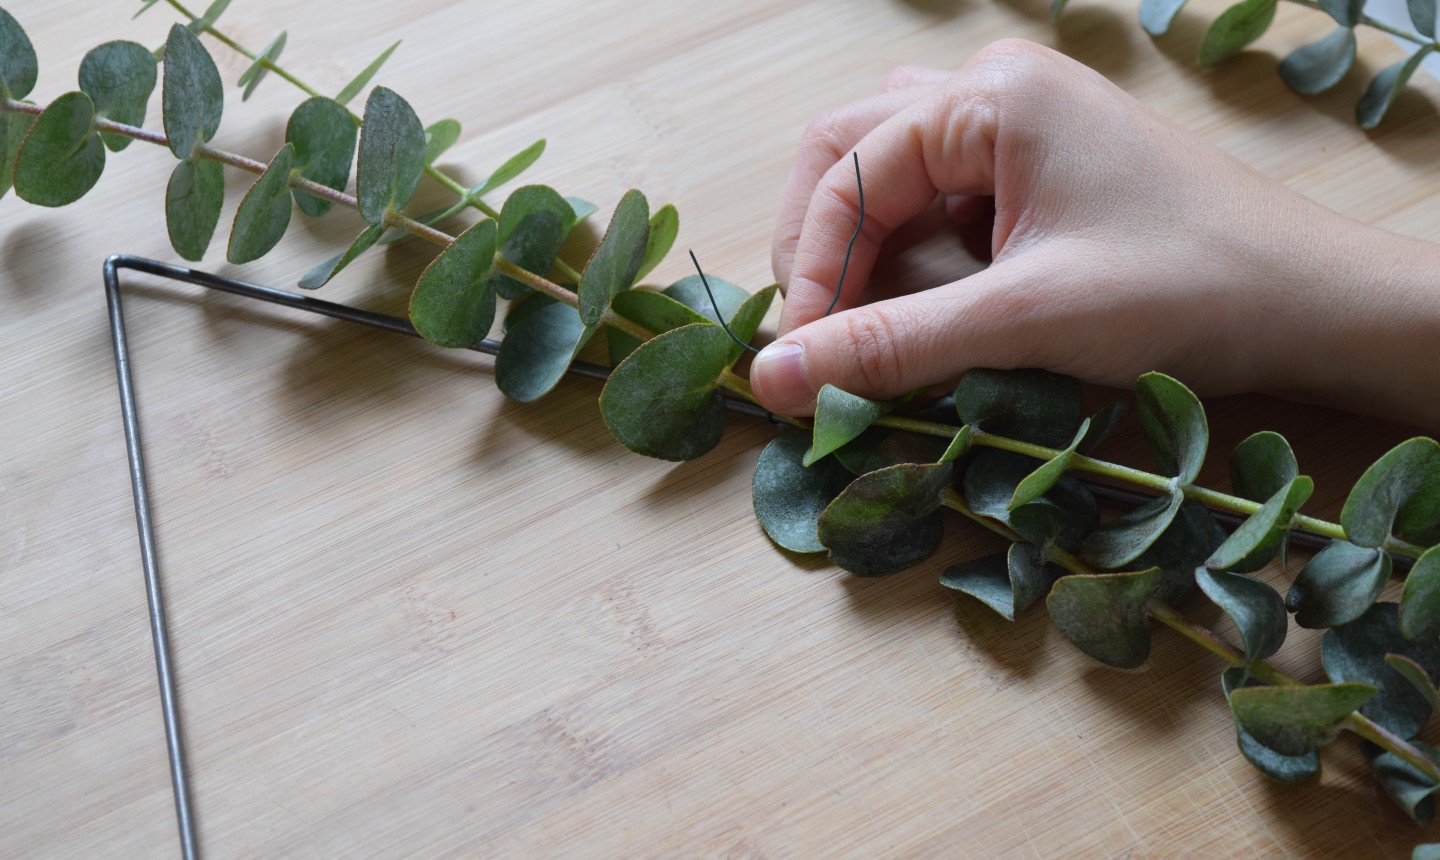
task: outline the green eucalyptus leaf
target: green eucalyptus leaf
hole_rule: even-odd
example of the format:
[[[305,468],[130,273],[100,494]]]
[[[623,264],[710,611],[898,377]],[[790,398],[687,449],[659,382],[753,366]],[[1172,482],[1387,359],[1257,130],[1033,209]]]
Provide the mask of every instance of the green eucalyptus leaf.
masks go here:
[[[1412,23],[1419,34],[1432,38],[1436,37],[1437,0],[1407,0],[1408,12]]]
[[[89,96],[81,92],[70,92],[55,99],[34,122],[18,153],[13,177],[16,194],[30,203],[50,207],[69,205],[82,197],[97,183],[105,164],[105,149],[94,129],[94,108]]]
[[[614,296],[631,286],[642,263],[649,234],[648,204],[643,194],[635,189],[625,194],[616,209],[605,235],[583,271],[578,290],[581,318],[588,326],[599,323]]]
[[[1238,746],[1243,756],[1255,767],[1268,777],[1282,783],[1291,784],[1302,782],[1317,776],[1321,768],[1318,752],[1313,750],[1299,755],[1284,755],[1268,748],[1259,742],[1237,723],[1236,728]],[[1251,680],[1247,667],[1231,667],[1222,672],[1222,685],[1227,701],[1234,690],[1244,687]]]
[[[752,497],[755,514],[769,538],[784,549],[802,553],[817,553],[825,550],[818,537],[818,520],[821,513],[848,483],[848,475],[836,461],[828,460],[807,468],[801,461],[810,441],[804,432],[784,432],[769,443],[758,460],[752,482]]]
[[[1159,586],[1159,571],[1154,568],[1142,571],[1091,575],[1075,574],[1062,577],[1055,582],[1046,601],[1052,619],[1062,635],[1083,652],[1105,664],[1121,668],[1135,668],[1145,663],[1150,649],[1150,628],[1147,606]]]
[[[666,204],[649,218],[649,232],[642,262],[635,276],[637,281],[650,273],[665,257],[671,249],[678,234],[679,224],[678,211],[672,204]]]
[[[729,330],[741,342],[748,343],[753,339],[778,292],[778,285],[773,284],[748,297],[729,321]],[[743,354],[745,350],[740,344],[732,340],[728,355],[727,367],[734,364]]]
[[[598,206],[591,202],[575,196],[566,196],[566,200],[570,205],[575,214],[575,221],[577,224],[585,220],[598,211]],[[543,141],[538,142],[543,144]]]
[[[1009,502],[1019,484],[1035,467],[1037,460],[1005,451],[983,448],[975,451],[966,468],[962,484],[966,502],[974,512],[1006,524],[1033,543],[1042,544],[1052,542],[1068,550],[1074,550],[1085,535],[1093,530],[1098,520],[1098,508],[1093,496],[1079,481],[1067,475],[1043,496],[1013,511],[1009,509]]]
[[[1195,589],[1196,569],[1228,538],[1225,531],[1204,504],[1188,499],[1183,502],[1171,523],[1148,548],[1135,559],[1134,564],[1142,567],[1158,567],[1161,571],[1161,582],[1158,594],[1162,601],[1174,605],[1189,597]]]
[[[1286,598],[1287,608],[1296,614],[1296,621],[1301,627],[1314,628],[1334,627],[1357,619],[1375,602],[1391,574],[1391,562],[1389,556],[1378,550],[1359,547],[1348,542],[1335,540],[1308,562],[1294,582]]]
[[[1318,0],[1320,8],[1327,12],[1342,27],[1350,28],[1359,23],[1365,0]]]
[[[1288,535],[1289,525],[1300,506],[1308,500],[1314,489],[1313,481],[1308,476],[1298,476],[1278,491],[1254,514],[1247,518],[1204,563],[1211,570],[1252,572],[1261,568],[1274,556]]]
[[[1139,418],[1149,446],[1165,474],[1176,478],[1180,484],[1189,484],[1195,480],[1204,462],[1208,440],[1208,428],[1203,408],[1194,394],[1182,384],[1165,374],[1153,372],[1140,376],[1135,388]]]
[[[171,27],[165,48],[162,93],[162,120],[169,147],[177,158],[188,158],[199,145],[209,141],[218,130],[223,110],[223,87],[219,73],[212,58],[193,32],[178,23]]]
[[[519,300],[509,304],[501,328],[502,333],[507,333],[526,316],[550,304],[557,303],[557,299],[545,294],[531,292],[530,294]]]
[[[954,462],[968,452],[971,446],[973,431],[969,425],[962,425],[958,432],[954,435],[937,462],[942,463]]]
[[[1242,0],[1227,9],[1210,25],[1202,38],[1198,58],[1201,65],[1214,66],[1236,54],[1247,45],[1259,38],[1268,28],[1275,17],[1277,0]]]
[[[1433,681],[1440,672],[1440,644],[1433,639],[1417,641],[1405,639],[1400,631],[1396,603],[1377,603],[1356,620],[1329,630],[1322,639],[1321,656],[1328,678],[1338,683],[1352,682],[1373,685],[1379,692],[1361,709],[1364,715],[1401,737],[1412,738],[1425,724],[1431,712],[1429,701],[1385,661],[1386,654],[1399,654],[1411,659],[1421,666]]]
[[[1128,408],[1124,402],[1115,402],[1105,407],[1090,420],[1089,430],[1082,438],[1076,450],[1079,454],[1088,456],[1100,446],[1123,421],[1128,414]]]
[[[1381,547],[1393,530],[1401,534],[1427,525],[1440,510],[1440,448],[1433,439],[1418,437],[1403,442],[1385,454],[1365,472],[1351,491],[1342,510],[1340,519],[1350,541],[1363,547]]]
[[[97,115],[119,123],[143,127],[148,101],[157,81],[156,63],[149,49],[132,41],[110,41],[91,49],[82,60],[78,75],[80,89],[90,96]],[[121,135],[102,133],[101,138],[108,149],[119,152],[133,141]]]
[[[878,418],[893,409],[893,403],[874,401],[844,391],[830,384],[825,384],[818,393],[813,426],[813,442],[804,459],[804,465],[808,466],[856,438]]]
[[[411,297],[409,316],[417,331],[428,341],[442,347],[467,348],[483,340],[489,333],[496,311],[496,299],[490,274],[494,266],[497,246],[497,223],[491,219],[484,219],[466,230],[430,262],[418,280]]]
[[[413,195],[423,171],[424,131],[414,111],[402,97],[385,87],[376,87],[367,99],[360,134],[356,188],[360,214],[371,224],[382,223],[388,211],[399,211]]]
[[[8,112],[0,107],[0,159],[0,197],[4,196],[10,189],[20,148],[34,123],[34,118],[27,114]]]
[[[537,161],[544,151],[546,144],[545,139],[540,139],[506,161],[484,181],[471,188],[467,193],[467,197],[477,198],[516,178]],[[589,210],[581,214],[582,207],[574,204],[585,202],[577,199],[567,198],[576,214],[576,223],[595,211],[593,204],[584,204]]]
[[[507,199],[501,211],[498,236],[501,256],[523,269],[542,276],[548,273],[574,223],[573,211],[563,197],[545,185],[527,185],[516,190]],[[493,289],[503,298],[514,299],[531,291],[527,285],[498,272],[491,276]]]
[[[230,4],[231,0],[212,0],[212,2],[199,17],[192,20],[187,26],[193,33],[198,34],[211,27]]]
[[[1412,850],[1411,860],[1440,860],[1440,843],[1428,843],[1418,845]]]
[[[1159,36],[1166,33],[1176,17],[1185,4],[1186,0],[1141,0],[1139,11],[1139,19],[1143,29],[1152,36]]]
[[[289,187],[289,178],[294,166],[294,148],[288,142],[279,151],[243,198],[236,212],[226,257],[231,263],[242,264],[258,259],[271,250],[282,239],[291,219],[292,203]]]
[[[1257,502],[1264,502],[1289,485],[1298,475],[1298,464],[1289,443],[1280,434],[1269,431],[1261,431],[1248,437],[1235,448],[1230,458],[1230,474],[1232,487],[1236,495]]]
[[[1440,789],[1440,784],[1411,764],[1392,752],[1383,751],[1371,761],[1375,776],[1390,797],[1419,825],[1428,825],[1433,821],[1435,810],[1434,796]],[[1440,763],[1440,754],[1432,747],[1422,742],[1411,740],[1411,745],[1419,750],[1432,762]]]
[[[194,261],[202,260],[218,223],[224,196],[224,176],[222,166],[217,162],[206,159],[185,158],[177,164],[168,182],[165,203],[167,228],[172,247],[184,259]]]
[[[945,443],[937,437],[901,431],[893,431],[879,427],[873,427],[833,453],[833,457],[851,474],[857,476],[902,463],[924,463],[947,462],[943,457]]]
[[[727,323],[734,318],[739,309],[751,296],[746,290],[730,282],[710,275],[705,276],[716,299],[713,306],[699,275],[691,275],[678,280],[665,289],[663,293],[699,313],[709,320],[718,324],[722,316]],[[715,312],[718,305],[719,315]]]
[[[971,595],[1008,620],[1014,621],[1018,614],[1043,597],[1055,578],[1053,565],[1046,565],[1041,547],[1026,543],[1013,543],[1005,555],[992,555],[945,569],[940,580],[942,586]]]
[[[1406,59],[1397,62],[1380,71],[1372,80],[1358,102],[1356,109],[1357,122],[1363,129],[1371,129],[1378,125],[1398,94],[1405,86],[1426,55],[1435,48],[1432,44],[1418,49]]]
[[[1069,446],[1039,467],[1020,482],[1008,504],[1008,509],[1013,510],[1034,500],[1050,490],[1065,473],[1073,455],[1089,432],[1091,423],[1087,417],[1082,423]]]
[[[341,90],[334,100],[342,105],[347,104],[364,89],[379,70],[402,42],[398,39],[384,51]]]
[[[1353,65],[1356,54],[1356,41],[1354,31],[1350,26],[1341,26],[1319,41],[1304,46],[1288,54],[1280,63],[1279,74],[1289,87],[1300,94],[1311,95],[1325,91],[1338,83]]]
[[[242,101],[247,101],[255,91],[260,83],[269,73],[273,65],[278,62],[287,40],[287,33],[283,31],[266,46],[237,81],[237,86],[243,87]]]
[[[1095,566],[1107,569],[1113,569],[1132,563],[1153,544],[1170,526],[1177,516],[1184,498],[1178,491],[1172,491],[1105,523],[1085,538],[1080,550],[1081,557]]]
[[[385,228],[383,223],[367,226],[352,242],[346,250],[312,267],[298,283],[299,288],[310,290],[324,285],[362,253],[376,243]]]
[[[728,366],[729,338],[718,326],[696,323],[666,332],[644,343],[615,368],[603,389],[599,402],[605,423],[617,440],[635,452],[665,460],[690,460],[707,452],[719,442],[725,425],[724,406],[715,385],[722,371]],[[515,337],[514,332],[505,339],[507,343]]]
[[[1385,664],[1411,685],[1429,705],[1432,712],[1440,713],[1440,694],[1430,673],[1415,660],[1401,654],[1387,653],[1384,658]]]
[[[285,140],[294,146],[296,171],[300,177],[341,192],[348,181],[355,153],[358,127],[348,109],[328,97],[318,96],[307,100],[297,107],[287,122]],[[294,193],[295,202],[303,214],[312,217],[322,216],[333,207],[334,202],[297,189]]]
[[[432,124],[424,129],[425,141],[423,160],[424,164],[429,165],[434,163],[441,155],[458,141],[462,130],[461,124],[456,120],[447,118]]]
[[[496,384],[505,395],[522,402],[533,402],[551,391],[564,375],[576,355],[597,329],[583,325],[574,306],[558,302],[536,304],[522,315],[507,317],[507,336],[502,340],[495,366]]]
[[[21,25],[4,9],[0,7],[0,94],[15,100],[23,99],[32,91],[38,77],[38,62],[32,43]]]
[[[1260,744],[1282,755],[1298,756],[1310,753],[1334,739],[1345,719],[1363,705],[1377,692],[1374,686],[1347,683],[1303,686],[1270,686],[1235,689],[1230,694],[1230,706],[1238,724]]]
[[[710,322],[705,316],[661,293],[650,290],[627,290],[616,296],[611,306],[617,313],[654,333],[659,333],[693,323]],[[607,333],[611,366],[617,365],[643,342],[639,339],[617,329],[610,328]]]
[[[963,424],[973,425],[981,431],[1019,439],[1048,447],[1059,447],[1071,439],[1081,419],[1082,391],[1077,379],[1037,369],[999,370],[976,368],[966,373],[955,390],[956,407]]]
[[[1399,611],[1400,628],[1408,639],[1433,638],[1440,634],[1440,545],[1425,551],[1412,567],[1404,582]]]
[[[861,576],[880,576],[899,571],[927,558],[938,546],[942,536],[941,493],[950,483],[952,472],[951,464],[899,464],[857,477],[821,513],[818,523],[819,541],[829,550],[832,561],[844,569]]]
[[[1285,640],[1288,620],[1283,601],[1278,593],[1264,582],[1239,574],[1201,568],[1196,571],[1196,580],[1202,591],[1231,618],[1240,632],[1244,647],[1247,663],[1263,660],[1277,652]]]

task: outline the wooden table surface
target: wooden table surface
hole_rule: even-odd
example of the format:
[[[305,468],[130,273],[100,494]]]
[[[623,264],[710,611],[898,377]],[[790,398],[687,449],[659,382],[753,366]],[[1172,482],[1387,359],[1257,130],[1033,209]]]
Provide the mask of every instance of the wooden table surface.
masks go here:
[[[505,401],[487,358],[134,276],[128,309],[203,849],[214,857],[460,856],[1075,857],[1403,856],[1426,836],[1381,795],[1350,738],[1327,749],[1322,779],[1296,788],[1269,784],[1238,755],[1215,660],[1160,630],[1149,665],[1128,674],[1098,666],[1067,645],[1038,608],[1012,626],[937,586],[941,568],[995,549],[995,543],[955,523],[943,551],[911,572],[869,581],[773,548],[751,516],[750,473],[771,427],[737,417],[716,451],[680,466],[639,458],[612,441],[598,417],[596,383],[573,379],[535,406]],[[1273,73],[1277,56],[1327,31],[1322,15],[1284,4],[1274,31],[1226,67],[1204,72],[1191,62],[1201,32],[1224,2],[1194,0],[1169,36],[1152,42],[1135,23],[1135,5],[1075,0],[1057,25],[1041,0],[845,0],[634,3],[242,0],[225,13],[222,30],[255,49],[286,28],[285,66],[331,93],[396,37],[405,42],[377,80],[405,94],[424,120],[460,118],[466,135],[441,163],[469,183],[539,136],[551,144],[530,178],[600,203],[602,220],[627,187],[680,207],[680,248],[696,247],[709,269],[754,290],[770,281],[768,243],[780,188],[804,123],[823,109],[868,95],[901,62],[954,67],[991,40],[1017,35],[1055,46],[1093,66],[1158,110],[1289,185],[1357,219],[1440,241],[1440,86],[1422,74],[1376,133],[1355,128],[1351,108],[1369,75],[1401,55],[1383,36],[1361,32],[1359,70],[1323,97],[1295,97]],[[165,857],[178,850],[100,276],[104,256],[122,251],[175,262],[162,219],[169,152],[139,143],[117,156],[88,198],[64,211],[0,202],[0,856]],[[1307,511],[1332,516],[1363,466],[1412,430],[1326,410],[1242,396],[1210,402],[1215,452],[1203,481],[1223,487],[1228,449],[1257,428],[1285,432],[1320,488]],[[111,37],[158,45],[175,17],[163,4],[131,22],[133,3],[7,0],[42,58],[38,100],[72,89],[83,52]],[[233,85],[245,61],[210,41],[228,88],[218,145],[266,160],[300,94],[274,76],[243,106]],[[355,214],[298,221],[274,254],[245,268],[228,265],[217,240],[201,267],[283,287],[359,229]],[[368,254],[321,295],[396,313],[433,249],[414,241]],[[1315,636],[1298,630],[1277,663],[1307,679],[1320,679]],[[1146,462],[1133,426],[1110,449],[1124,462]],[[687,274],[678,252],[652,278],[662,283]],[[252,180],[227,172],[229,212]],[[965,264],[933,249],[924,259],[941,272]],[[417,211],[447,195],[427,179]],[[1230,629],[1202,604],[1197,618]]]

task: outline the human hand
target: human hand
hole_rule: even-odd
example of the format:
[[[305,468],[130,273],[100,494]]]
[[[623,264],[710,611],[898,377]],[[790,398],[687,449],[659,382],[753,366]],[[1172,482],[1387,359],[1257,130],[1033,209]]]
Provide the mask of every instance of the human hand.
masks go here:
[[[970,367],[1042,367],[1101,384],[1124,387],[1149,369],[1168,372],[1203,394],[1266,391],[1440,425],[1440,398],[1415,393],[1440,390],[1440,373],[1426,346],[1440,329],[1440,293],[1426,283],[1440,268],[1438,247],[1359,224],[1295,193],[1165,120],[1085,66],[1038,45],[1008,40],[986,47],[958,73],[906,67],[891,75],[884,94],[829,113],[810,125],[784,196],[774,246],[774,273],[788,291],[777,341],[757,356],[750,377],[759,401],[777,414],[808,415],[824,382],[870,398],[888,399],[930,384],[951,384]],[[993,196],[992,264],[984,271],[945,285],[908,294],[869,278],[883,241],[942,196],[961,221]],[[858,153],[866,191],[866,217],[834,314],[824,318],[858,214],[852,151]]]

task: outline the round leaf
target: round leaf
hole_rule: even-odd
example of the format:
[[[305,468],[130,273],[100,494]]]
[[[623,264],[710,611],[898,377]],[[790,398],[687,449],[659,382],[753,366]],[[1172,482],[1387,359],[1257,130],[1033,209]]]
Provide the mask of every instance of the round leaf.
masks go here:
[[[1259,742],[1237,723],[1236,727],[1238,747],[1245,758],[1265,775],[1281,783],[1292,784],[1304,781],[1318,775],[1320,768],[1318,751],[1312,751],[1295,756],[1284,755],[1268,748]],[[1227,702],[1233,690],[1243,687],[1250,676],[1246,668],[1232,667],[1222,672],[1222,682]]]
[[[1116,430],[1128,414],[1128,408],[1124,402],[1115,402],[1105,407],[1090,420],[1090,428],[1081,440],[1076,450],[1080,454],[1088,456]]]
[[[1407,0],[1407,9],[1412,22],[1417,32],[1432,39],[1436,37],[1437,0]]]
[[[142,127],[146,114],[148,101],[157,81],[155,57],[143,46],[131,41],[110,41],[91,49],[82,61],[78,74],[80,89],[90,96],[97,115],[122,124]],[[133,141],[125,136],[101,133],[102,141],[112,151],[122,151]]]
[[[385,229],[383,224],[369,225],[355,238],[346,250],[312,267],[300,280],[298,286],[303,289],[315,289],[325,284],[362,253],[375,244]]]
[[[384,87],[376,87],[367,99],[361,128],[357,169],[357,198],[361,215],[370,224],[382,223],[387,212],[400,210],[411,198],[422,174],[425,140],[423,127],[411,106],[398,94]]]
[[[22,99],[30,94],[38,77],[38,62],[33,46],[23,28],[7,11],[0,7],[0,93],[14,100]]]
[[[349,110],[331,99],[317,96],[309,99],[299,105],[287,121],[285,140],[294,147],[295,169],[299,176],[335,190],[343,190],[348,180],[355,153],[358,128]],[[333,207],[334,202],[297,189],[293,198],[303,214],[312,217],[323,215]]]
[[[1230,473],[1232,488],[1236,495],[1257,502],[1264,502],[1286,486],[1298,476],[1298,464],[1289,443],[1280,434],[1269,431],[1261,431],[1248,437],[1235,448],[1230,458]]]
[[[506,200],[499,219],[498,238],[502,255],[511,262],[530,272],[543,276],[547,274],[574,223],[573,209],[554,189],[541,185],[529,185],[518,189]],[[492,277],[493,287],[503,298],[514,299],[530,291],[523,283],[497,272]]]
[[[1329,679],[1338,683],[1349,682],[1370,684],[1379,691],[1362,709],[1362,713],[1384,727],[1405,738],[1414,737],[1428,720],[1431,708],[1427,698],[1418,692],[1407,679],[1384,662],[1387,654],[1397,654],[1410,658],[1423,668],[1432,682],[1440,671],[1440,644],[1434,640],[1412,641],[1404,638],[1399,627],[1396,603],[1377,603],[1355,621],[1333,628],[1324,635],[1321,649],[1322,661]]]
[[[1434,680],[1426,669],[1413,659],[1399,654],[1387,653],[1384,658],[1385,664],[1407,681],[1430,705],[1432,712],[1440,712],[1440,691],[1437,691]]]
[[[1427,825],[1434,819],[1435,805],[1434,795],[1440,790],[1440,785],[1417,768],[1394,753],[1385,751],[1376,756],[1371,765],[1377,780],[1396,803],[1418,824]],[[1440,756],[1435,749],[1422,742],[1412,740],[1411,745],[1417,748],[1433,762],[1440,763]],[[1419,855],[1419,847],[1415,853]]]
[[[612,304],[615,311],[622,316],[657,334],[688,324],[708,322],[706,317],[664,294],[649,290],[627,290],[616,296]],[[609,329],[607,333],[612,367],[618,364],[643,342],[618,329]]]
[[[442,347],[467,348],[483,340],[489,332],[495,316],[496,300],[489,274],[493,268],[497,243],[497,225],[493,219],[484,219],[465,231],[431,261],[420,277],[412,294],[409,315],[417,331],[427,340]]]
[[[603,388],[599,403],[605,423],[617,440],[637,453],[668,460],[689,460],[704,454],[719,442],[725,424],[724,407],[715,385],[721,372],[727,367],[729,338],[720,327],[705,323],[684,326],[662,334],[646,342],[616,367]],[[509,344],[520,333],[516,329],[504,341]]]
[[[1135,388],[1138,414],[1149,446],[1166,475],[1174,476],[1180,484],[1193,483],[1203,464],[1208,442],[1208,429],[1203,407],[1191,391],[1173,378],[1157,372],[1151,372],[1140,377]]]
[[[1013,543],[1006,555],[994,555],[950,567],[945,571],[940,580],[942,586],[973,596],[1010,621],[1044,595],[1054,578],[1052,571],[1059,569],[1045,563],[1042,548],[1026,543]]]
[[[1042,544],[1053,542],[1068,550],[1073,550],[1085,535],[1093,530],[1098,519],[1098,509],[1093,496],[1082,484],[1070,476],[1065,476],[1045,495],[1013,511],[1008,507],[1017,485],[1039,463],[1035,459],[1005,451],[983,448],[974,452],[965,470],[963,481],[963,490],[966,502],[974,512],[1006,524],[1033,543]],[[935,437],[921,437],[933,442]]]
[[[1329,685],[1253,687],[1233,690],[1230,696],[1230,706],[1239,725],[1263,746],[1283,755],[1298,756],[1312,752],[1333,739],[1343,721],[1376,693],[1376,688],[1365,684],[1333,684]]]
[[[1391,574],[1391,562],[1389,556],[1378,550],[1359,547],[1344,541],[1334,541],[1316,554],[1302,570],[1286,597],[1287,608],[1296,613],[1296,621],[1301,627],[1322,628],[1344,624],[1360,617],[1376,600]]]
[[[750,294],[742,288],[732,283],[710,275],[706,277],[716,300],[713,306],[698,275],[691,275],[677,281],[665,289],[663,293],[718,324],[722,315],[728,324],[742,305],[750,298]],[[719,315],[715,312],[718,305]]]
[[[1399,610],[1399,623],[1403,634],[1410,639],[1433,638],[1440,634],[1440,545],[1429,549],[1415,562],[1404,583]]]
[[[224,189],[223,169],[219,163],[211,160],[186,158],[180,161],[172,173],[166,191],[166,223],[172,246],[183,259],[194,261],[202,259],[215,230],[223,203]]]
[[[1402,533],[1426,526],[1440,510],[1440,448],[1433,439],[1418,437],[1403,442],[1385,454],[1365,472],[1351,491],[1342,510],[1340,519],[1350,541],[1363,547],[1381,547],[1393,530]]]
[[[1246,519],[1204,563],[1209,569],[1252,572],[1261,568],[1274,556],[1287,536],[1289,525],[1300,506],[1308,500],[1313,491],[1313,482],[1308,476],[1299,476],[1275,493],[1257,512]]]
[[[649,235],[648,204],[643,194],[635,189],[626,193],[618,205],[605,235],[584,269],[578,289],[581,319],[588,325],[598,324],[614,296],[631,286],[642,263]]]
[[[1143,553],[1135,559],[1134,564],[1142,567],[1158,567],[1161,571],[1160,586],[1157,594],[1164,602],[1174,605],[1189,597],[1194,592],[1196,570],[1228,536],[1210,511],[1198,502],[1188,499],[1183,502],[1171,523]]]
[[[1142,26],[1151,36],[1159,36],[1166,33],[1173,21],[1185,4],[1186,0],[1141,0],[1139,11],[1139,19]]]
[[[508,329],[496,359],[496,384],[505,395],[522,402],[532,402],[551,391],[564,375],[574,357],[594,333],[595,329],[582,324],[574,307],[560,302],[535,302],[532,311],[519,316],[513,315],[507,319]],[[531,299],[549,298],[536,295]]]
[[[1090,431],[1091,420],[1087,418],[1082,423],[1069,446],[1024,478],[1017,487],[1007,507],[1013,510],[1038,498],[1054,486],[1064,474],[1072,456]]]
[[[937,547],[944,531],[940,507],[941,492],[951,483],[952,467],[948,464],[899,464],[857,477],[819,516],[818,530],[821,543],[829,550],[832,561],[844,569],[861,576],[881,576],[901,570],[927,558]]]
[[[26,201],[39,205],[53,207],[68,205],[83,197],[98,181],[105,165],[105,149],[94,129],[94,108],[89,97],[81,92],[71,92],[56,98],[35,121],[23,143],[16,159],[14,178],[16,193]]]
[[[1080,556],[1095,566],[1106,569],[1114,569],[1131,563],[1155,543],[1176,518],[1184,498],[1179,492],[1172,491],[1107,522],[1086,537],[1080,549]]]
[[[1087,575],[1067,575],[1055,582],[1047,599],[1047,607],[1058,630],[1083,652],[1105,664],[1121,668],[1135,668],[1145,663],[1150,649],[1150,631],[1147,607],[1159,584],[1159,571],[1153,568],[1144,571]]]
[[[1213,66],[1227,59],[1261,36],[1273,21],[1276,10],[1276,0],[1242,0],[1226,10],[1212,23],[1203,36],[1199,51],[1199,62],[1205,66]]]
[[[424,128],[425,142],[423,161],[427,165],[431,164],[442,154],[457,142],[462,130],[459,121],[452,119],[443,119]]]
[[[242,200],[236,212],[226,256],[231,263],[242,264],[258,259],[270,251],[283,237],[291,218],[292,204],[289,186],[290,175],[294,165],[294,148],[288,142],[279,151]]]
[[[830,384],[825,384],[818,394],[813,426],[812,444],[804,459],[804,465],[809,465],[851,441],[872,424],[876,419],[890,410],[890,404],[870,400],[844,391]]]
[[[15,164],[23,141],[33,126],[34,118],[27,114],[10,112],[0,109],[0,198],[9,191],[13,177]]]
[[[171,29],[165,46],[162,94],[162,119],[170,150],[179,158],[183,159],[191,156],[197,146],[209,141],[218,130],[223,110],[223,86],[213,59],[195,35],[183,25],[175,24]]]
[[[678,234],[679,223],[678,212],[673,205],[667,204],[649,218],[649,232],[643,258],[635,277],[637,281],[651,272],[664,258],[670,251]]]
[[[1356,106],[1357,121],[1362,128],[1371,129],[1378,125],[1398,94],[1405,86],[1426,55],[1435,48],[1433,44],[1421,47],[1406,59],[1395,63],[1380,71],[1372,80]]]
[[[757,463],[752,482],[752,499],[756,516],[770,539],[785,549],[802,553],[817,553],[825,550],[818,537],[818,520],[821,513],[849,482],[842,466],[830,459],[809,468],[801,463],[809,442],[805,433],[786,432],[772,440],[762,453]]]
[[[1356,42],[1353,28],[1342,25],[1323,39],[1295,50],[1284,58],[1279,67],[1279,74],[1288,86],[1297,92],[1306,95],[1313,95],[1331,88],[1340,81],[1353,65],[1356,53]]]
[[[1196,571],[1196,579],[1202,591],[1229,616],[1239,629],[1248,663],[1265,659],[1277,652],[1285,640],[1288,620],[1283,602],[1278,593],[1263,582],[1243,575],[1202,568]]]
[[[1320,7],[1325,11],[1340,25],[1347,28],[1355,26],[1360,20],[1362,11],[1366,0],[1318,0]]]
[[[956,409],[963,423],[985,432],[1015,438],[1049,447],[1061,446],[1071,439],[1081,419],[1082,391],[1077,379],[1037,369],[999,370],[976,368],[966,373],[955,390]]]

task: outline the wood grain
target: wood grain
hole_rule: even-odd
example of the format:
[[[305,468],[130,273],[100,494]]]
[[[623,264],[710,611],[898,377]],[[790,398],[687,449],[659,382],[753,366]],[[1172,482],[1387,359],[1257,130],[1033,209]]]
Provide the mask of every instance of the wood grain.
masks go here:
[[[1327,750],[1323,779],[1296,789],[1270,785],[1240,758],[1219,689],[1219,665],[1163,631],[1144,670],[1112,672],[1082,658],[1034,611],[1013,627],[937,587],[939,569],[995,547],[957,524],[937,558],[895,578],[860,580],[770,546],[750,516],[749,473],[771,429],[737,418],[716,452],[678,466],[630,456],[602,428],[593,382],[567,381],[544,403],[522,407],[497,394],[488,359],[138,278],[128,308],[203,844],[211,856],[1242,857],[1401,856],[1425,837],[1375,787],[1351,742]],[[406,95],[426,121],[455,116],[467,132],[443,163],[471,183],[538,136],[551,142],[533,176],[610,209],[629,186],[680,206],[682,247],[702,249],[708,269],[754,289],[768,282],[770,224],[800,129],[820,110],[867,95],[901,62],[954,67],[990,40],[1019,35],[1061,48],[1259,170],[1346,214],[1411,235],[1440,240],[1437,83],[1422,74],[1375,133],[1355,129],[1350,111],[1368,76],[1400,55],[1385,38],[1362,32],[1359,68],[1329,95],[1300,99],[1274,75],[1276,56],[1325,32],[1323,18],[1286,4],[1273,31],[1226,67],[1202,72],[1191,62],[1202,28],[1225,3],[1194,0],[1169,36],[1152,42],[1134,23],[1134,8],[1076,0],[1053,26],[1041,0],[592,3],[419,0],[405,4],[244,0],[225,15],[224,30],[256,49],[287,28],[286,66],[331,93],[396,37],[405,42],[378,80]],[[0,856],[167,856],[177,844],[100,283],[100,261],[118,251],[172,260],[162,218],[169,152],[138,144],[116,157],[90,197],[64,212],[0,202],[0,642]],[[1410,431],[1361,418],[1252,396],[1210,401],[1216,455],[1203,480],[1224,487],[1224,454],[1256,428],[1283,431],[1320,487],[1309,510],[1331,516],[1365,464]],[[160,6],[132,23],[128,4],[11,0],[42,56],[38,100],[69,90],[84,50],[111,37],[159,44],[174,17]],[[232,84],[246,63],[212,43],[228,88],[218,145],[267,160],[299,95],[273,76],[244,106]],[[215,244],[205,268],[284,287],[361,227],[351,212],[297,224],[272,256],[239,270]],[[369,255],[323,292],[328,298],[397,313],[432,249],[411,242]],[[1314,635],[1296,634],[1278,663],[1315,680]],[[1114,456],[1144,463],[1133,429]],[[659,282],[686,274],[679,254],[656,271]],[[230,174],[230,212],[250,179]],[[427,181],[421,205],[446,195]]]

